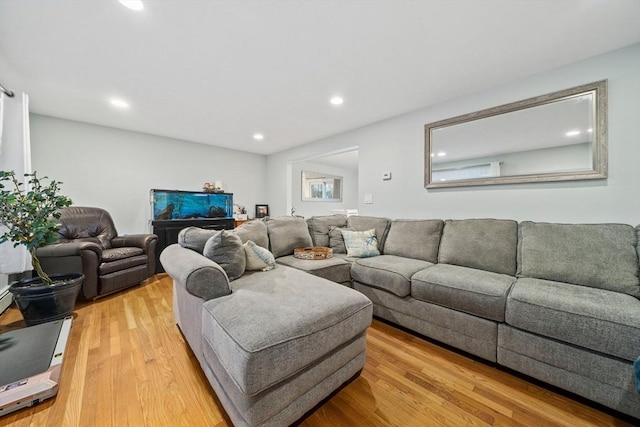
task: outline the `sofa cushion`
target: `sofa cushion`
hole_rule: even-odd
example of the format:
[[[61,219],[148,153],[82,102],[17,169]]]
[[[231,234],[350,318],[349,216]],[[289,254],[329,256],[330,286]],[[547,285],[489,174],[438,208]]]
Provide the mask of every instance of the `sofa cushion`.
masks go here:
[[[536,223],[527,221],[520,224],[519,230],[520,236],[518,257],[519,263],[519,276],[569,283],[621,292],[640,298],[640,286],[636,231],[632,226],[620,224],[568,224]]]
[[[262,273],[249,273],[233,283],[233,291],[231,295],[208,301],[203,305],[203,333],[204,344],[210,347],[243,394],[254,395],[296,374],[362,333],[370,325],[372,317],[372,304],[364,295],[351,289],[285,266],[279,265],[272,270]],[[261,281],[255,280],[255,274],[260,274]]]
[[[329,235],[330,227],[346,227],[347,221],[347,216],[343,214],[335,214],[337,215],[321,216],[316,216],[312,217],[307,220],[309,230],[313,241],[313,245],[316,246],[329,247]]]
[[[329,247],[332,248],[334,254],[347,254],[346,248],[344,243],[344,239],[341,230],[355,231],[353,229],[345,227],[341,227],[331,226],[329,229]]]
[[[547,337],[563,341],[585,348],[631,361],[638,357],[640,349],[640,300],[627,294],[589,287],[532,278],[519,278],[512,289],[506,303],[506,322],[514,327]]]
[[[351,257],[371,257],[380,255],[378,248],[378,241],[374,229],[363,231],[352,231],[341,229],[347,253]]]
[[[308,228],[307,223],[303,218],[287,216],[283,216],[270,219],[266,221],[271,251],[276,258],[293,254],[295,248],[312,246],[312,240]]]
[[[190,226],[181,230],[178,235],[178,242],[181,246],[195,251],[202,254],[206,243],[212,236],[219,232],[219,230],[206,229]]]
[[[246,257],[244,248],[241,239],[236,234],[229,230],[222,230],[215,233],[206,243],[202,254],[207,258],[215,262],[223,268],[227,275],[230,281],[237,279],[244,273],[246,265]]]
[[[115,260],[108,262],[101,262],[98,268],[98,272],[100,276],[104,276],[112,273],[119,272],[135,267],[144,266],[149,262],[148,257],[145,253],[140,255],[137,255]],[[108,251],[112,249],[105,249],[103,252]]]
[[[125,259],[131,257],[144,254],[144,249],[137,247],[119,247],[117,248],[104,249],[101,256],[100,261],[103,262],[111,262]]]
[[[334,257],[327,259],[311,260],[295,258],[293,255],[278,258],[277,261],[280,264],[289,266],[326,279],[338,283],[346,283],[351,281],[351,263],[338,257]]]
[[[243,243],[245,243],[250,240],[259,246],[268,249],[269,247],[269,239],[266,225],[264,221],[258,220],[252,220],[243,223],[233,231],[239,236]]]
[[[276,264],[273,254],[263,247],[259,246],[249,239],[243,246],[244,248],[246,259],[246,263],[245,270],[254,271],[258,270],[265,271],[272,269]]]
[[[401,297],[407,297],[411,292],[411,278],[415,273],[433,265],[433,264],[427,261],[405,258],[392,255],[382,255],[378,257],[358,259],[352,264],[351,271],[351,275],[353,279],[363,284],[382,289]]]
[[[375,233],[378,241],[378,250],[382,253],[388,231],[390,226],[391,220],[387,218],[352,215],[347,218],[347,227],[356,231],[365,231],[371,229],[375,229]]]
[[[517,245],[518,241],[518,223],[511,220],[483,219],[469,219],[467,220],[449,220],[445,221],[438,257],[438,262],[483,270],[512,276],[516,274]]]
[[[384,253],[388,255],[394,255],[428,261],[433,263],[437,262],[439,244],[444,223],[442,220],[395,220],[391,223],[384,247]]]
[[[445,264],[438,264],[416,273],[413,277],[411,283],[411,296],[418,300],[429,302],[499,322],[504,321],[506,300],[509,290],[516,279],[515,277],[476,269]]]

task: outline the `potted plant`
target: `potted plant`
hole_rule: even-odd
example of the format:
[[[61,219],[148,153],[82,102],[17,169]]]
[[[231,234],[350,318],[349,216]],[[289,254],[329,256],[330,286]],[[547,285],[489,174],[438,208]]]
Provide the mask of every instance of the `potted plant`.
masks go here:
[[[17,179],[15,171],[0,171],[0,224],[6,227],[0,238],[0,244],[9,241],[14,242],[14,247],[25,246],[31,256],[31,261],[37,277],[12,283],[10,289],[27,325],[30,325],[63,318],[71,314],[84,277],[82,274],[76,273],[50,276],[42,269],[36,252],[39,247],[56,241],[58,225],[55,220],[60,218],[59,209],[73,204],[70,198],[59,194],[61,182],[51,180],[46,184],[47,177],[39,178],[36,173],[24,174],[30,185],[30,190],[25,189],[25,185]]]

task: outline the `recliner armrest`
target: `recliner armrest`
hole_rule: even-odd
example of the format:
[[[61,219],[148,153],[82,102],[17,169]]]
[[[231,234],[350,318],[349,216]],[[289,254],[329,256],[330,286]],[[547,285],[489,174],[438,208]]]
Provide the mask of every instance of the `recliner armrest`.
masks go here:
[[[138,247],[144,249],[147,253],[147,249],[153,241],[157,240],[157,235],[153,234],[133,234],[131,235],[117,236],[112,239],[111,244],[113,248],[126,247]]]
[[[48,245],[38,248],[36,252],[38,257],[44,258],[49,257],[58,257],[80,255],[82,251],[87,250],[95,252],[97,254],[97,258],[100,259],[102,252],[102,248],[96,243],[84,241],[76,241],[72,242],[58,243]]]

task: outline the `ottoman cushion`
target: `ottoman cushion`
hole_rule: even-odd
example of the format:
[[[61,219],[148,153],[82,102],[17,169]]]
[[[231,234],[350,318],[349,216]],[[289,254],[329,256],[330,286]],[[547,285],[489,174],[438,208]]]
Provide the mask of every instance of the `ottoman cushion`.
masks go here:
[[[279,264],[272,271],[248,273],[233,283],[233,294],[205,302],[203,309],[203,331],[204,345],[209,347],[238,388],[244,395],[254,395],[294,375],[367,329],[372,320],[372,304],[365,296],[351,289]],[[208,361],[211,366],[215,366],[214,361]]]

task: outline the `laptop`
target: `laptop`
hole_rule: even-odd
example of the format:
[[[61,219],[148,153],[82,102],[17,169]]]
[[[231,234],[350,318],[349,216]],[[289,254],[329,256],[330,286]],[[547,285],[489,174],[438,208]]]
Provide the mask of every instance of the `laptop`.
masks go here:
[[[7,332],[0,334],[0,417],[22,408],[32,406],[56,395],[64,357],[72,323],[72,317],[67,318]]]

